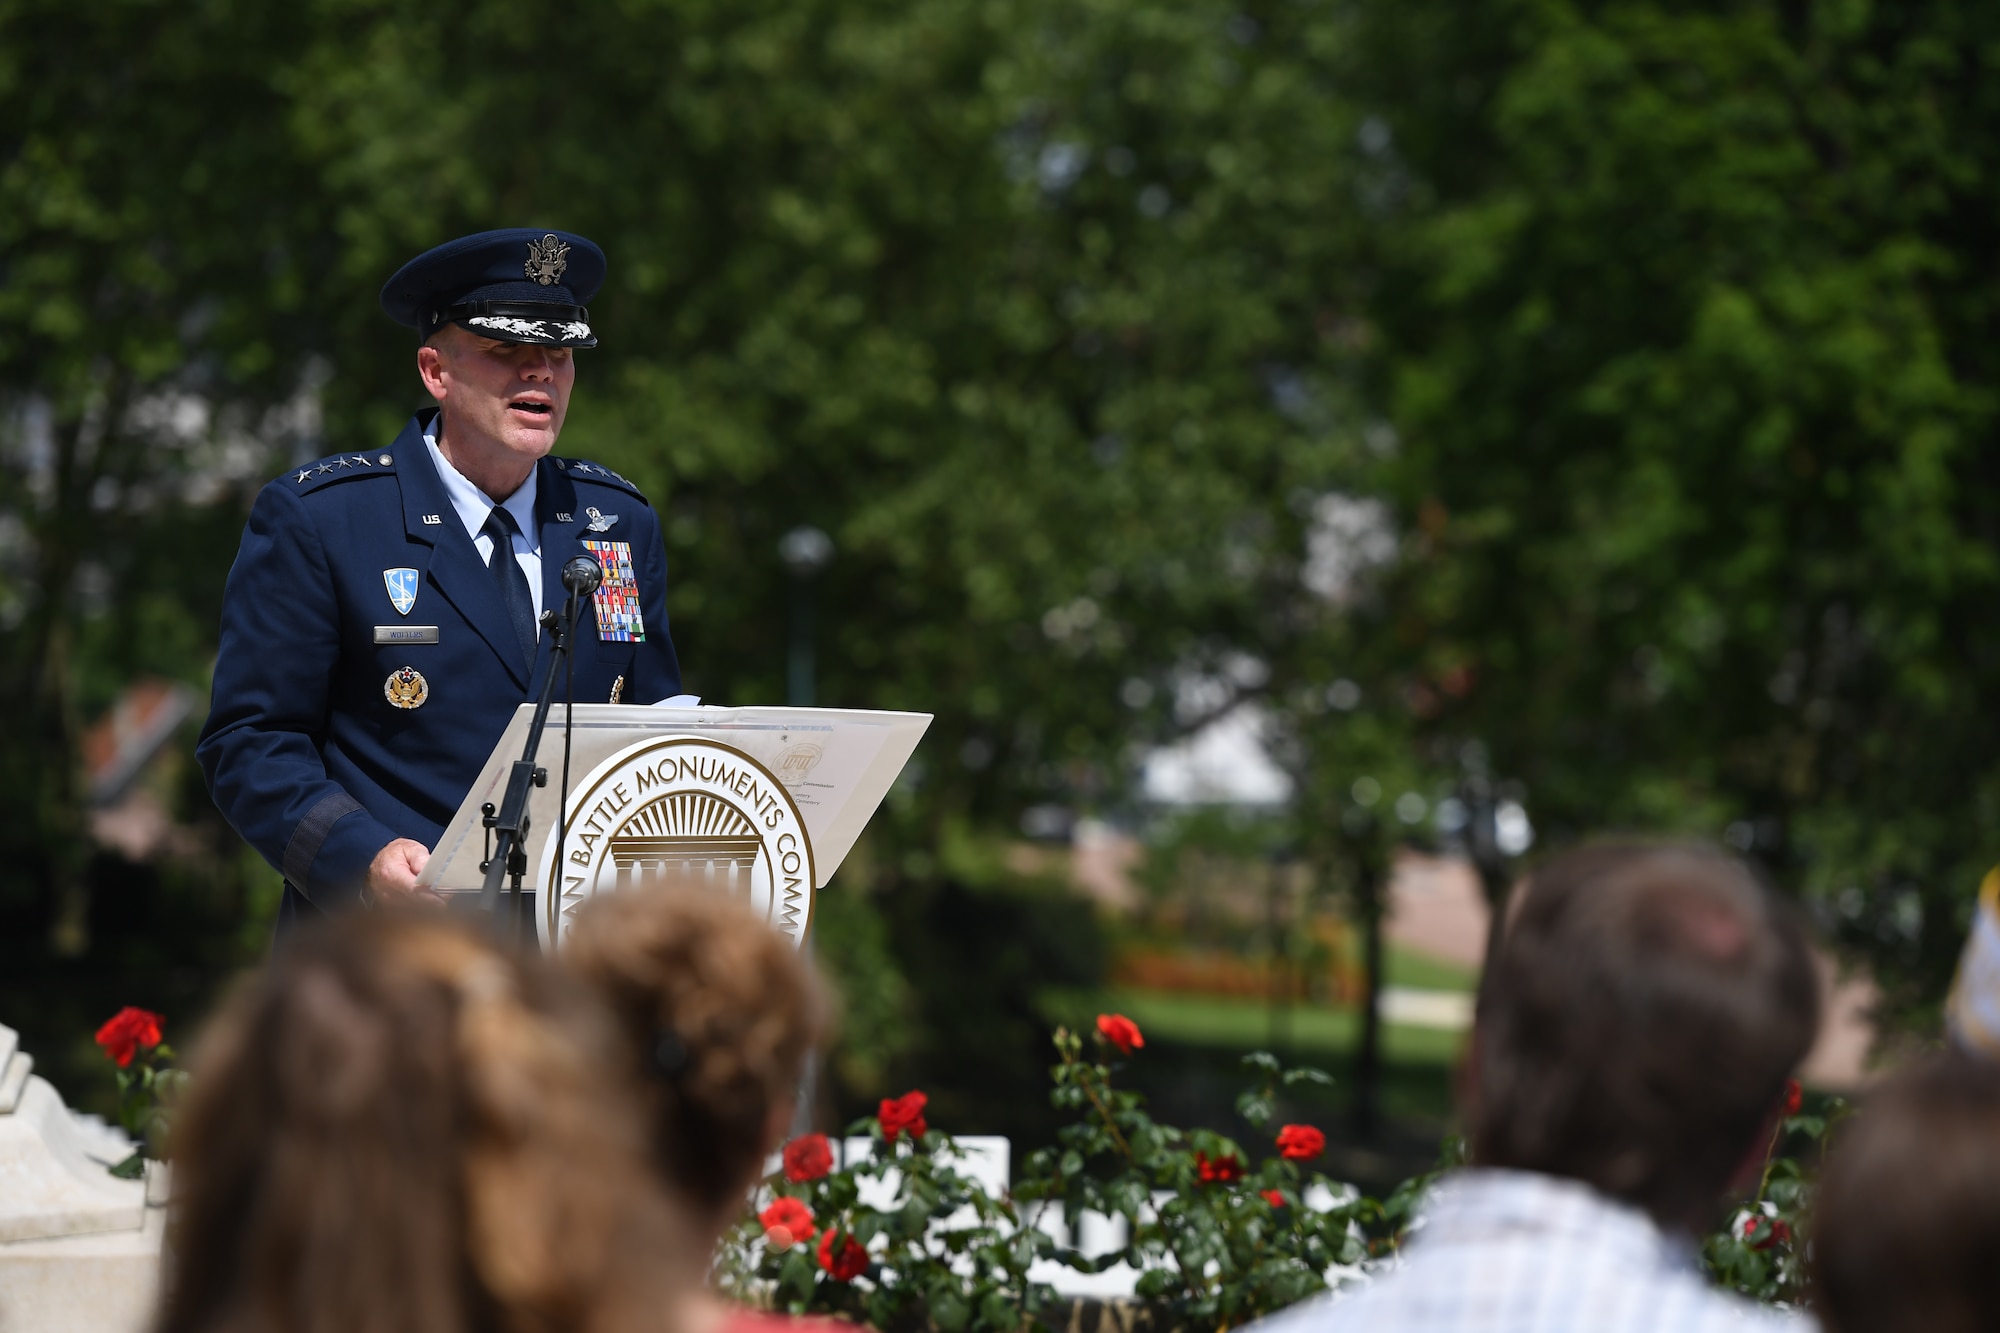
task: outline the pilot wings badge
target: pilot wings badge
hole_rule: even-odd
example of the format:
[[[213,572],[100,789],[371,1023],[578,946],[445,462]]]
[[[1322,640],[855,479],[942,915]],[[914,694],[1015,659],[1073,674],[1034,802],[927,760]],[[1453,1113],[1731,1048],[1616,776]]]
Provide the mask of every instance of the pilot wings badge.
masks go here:
[[[400,614],[407,616],[413,607],[418,592],[419,576],[416,568],[385,568],[383,576],[389,598],[395,610]]]
[[[529,253],[524,265],[524,276],[540,285],[547,286],[554,284],[567,268],[566,252],[570,247],[551,232],[538,242],[530,240],[528,244]]]
[[[595,507],[588,507],[585,511],[590,521],[587,526],[587,530],[594,533],[606,532],[620,520],[618,515],[606,515],[602,513]]]

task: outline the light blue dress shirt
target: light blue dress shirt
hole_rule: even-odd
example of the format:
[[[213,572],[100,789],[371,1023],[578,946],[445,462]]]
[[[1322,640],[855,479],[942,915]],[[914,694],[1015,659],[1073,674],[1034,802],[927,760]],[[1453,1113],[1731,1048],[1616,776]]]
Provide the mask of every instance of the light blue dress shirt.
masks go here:
[[[536,521],[535,508],[538,487],[537,470],[531,469],[525,482],[500,504],[514,518],[517,530],[512,537],[513,555],[525,574],[533,600],[535,616],[539,624],[543,597],[539,527]],[[440,450],[434,433],[427,431],[423,437],[452,505],[480,553],[482,561],[491,565],[493,539],[482,531],[495,502],[457,470]]]

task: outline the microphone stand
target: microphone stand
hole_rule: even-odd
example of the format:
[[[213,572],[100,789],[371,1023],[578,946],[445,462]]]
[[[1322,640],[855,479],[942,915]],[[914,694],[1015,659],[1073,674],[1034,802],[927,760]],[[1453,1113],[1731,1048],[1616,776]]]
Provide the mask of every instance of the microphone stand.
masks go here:
[[[540,622],[551,637],[551,659],[525,741],[522,758],[513,764],[498,812],[490,801],[482,805],[482,825],[493,837],[487,859],[480,864],[485,876],[480,904],[502,939],[518,943],[521,928],[520,911],[523,882],[527,870],[526,841],[531,822],[528,812],[529,789],[546,787],[548,771],[534,763],[552,704],[559,666],[567,664],[582,594],[595,588],[602,578],[601,568],[587,557],[576,557],[565,566],[562,580],[570,592],[563,612],[545,611]],[[507,919],[498,916],[503,879],[510,882]],[[566,791],[558,799],[566,802]],[[578,568],[587,563],[589,571]]]

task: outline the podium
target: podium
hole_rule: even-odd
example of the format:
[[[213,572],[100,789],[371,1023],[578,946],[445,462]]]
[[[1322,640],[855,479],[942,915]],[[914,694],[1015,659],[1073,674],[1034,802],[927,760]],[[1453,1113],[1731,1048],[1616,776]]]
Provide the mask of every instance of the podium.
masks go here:
[[[570,721],[569,791],[559,804],[565,735],[561,708],[552,714],[537,758],[549,781],[530,792],[526,890],[534,892],[536,929],[544,950],[559,948],[576,911],[599,892],[643,890],[649,882],[691,880],[736,897],[797,944],[809,934],[815,893],[829,881],[902,771],[933,717],[929,714],[812,708],[578,704]],[[475,899],[482,887],[488,838],[482,816],[502,799],[510,769],[521,754],[534,708],[525,702],[517,710],[437,846],[418,883],[453,902]],[[567,828],[559,838],[559,809],[567,813]]]

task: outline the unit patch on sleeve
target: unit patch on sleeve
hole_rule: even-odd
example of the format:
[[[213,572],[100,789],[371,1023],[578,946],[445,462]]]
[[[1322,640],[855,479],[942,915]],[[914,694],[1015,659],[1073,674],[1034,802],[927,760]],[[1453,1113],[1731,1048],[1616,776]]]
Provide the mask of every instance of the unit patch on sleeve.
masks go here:
[[[645,642],[645,634],[629,542],[586,539],[582,544],[603,569],[603,581],[592,596],[600,640],[607,642]]]

